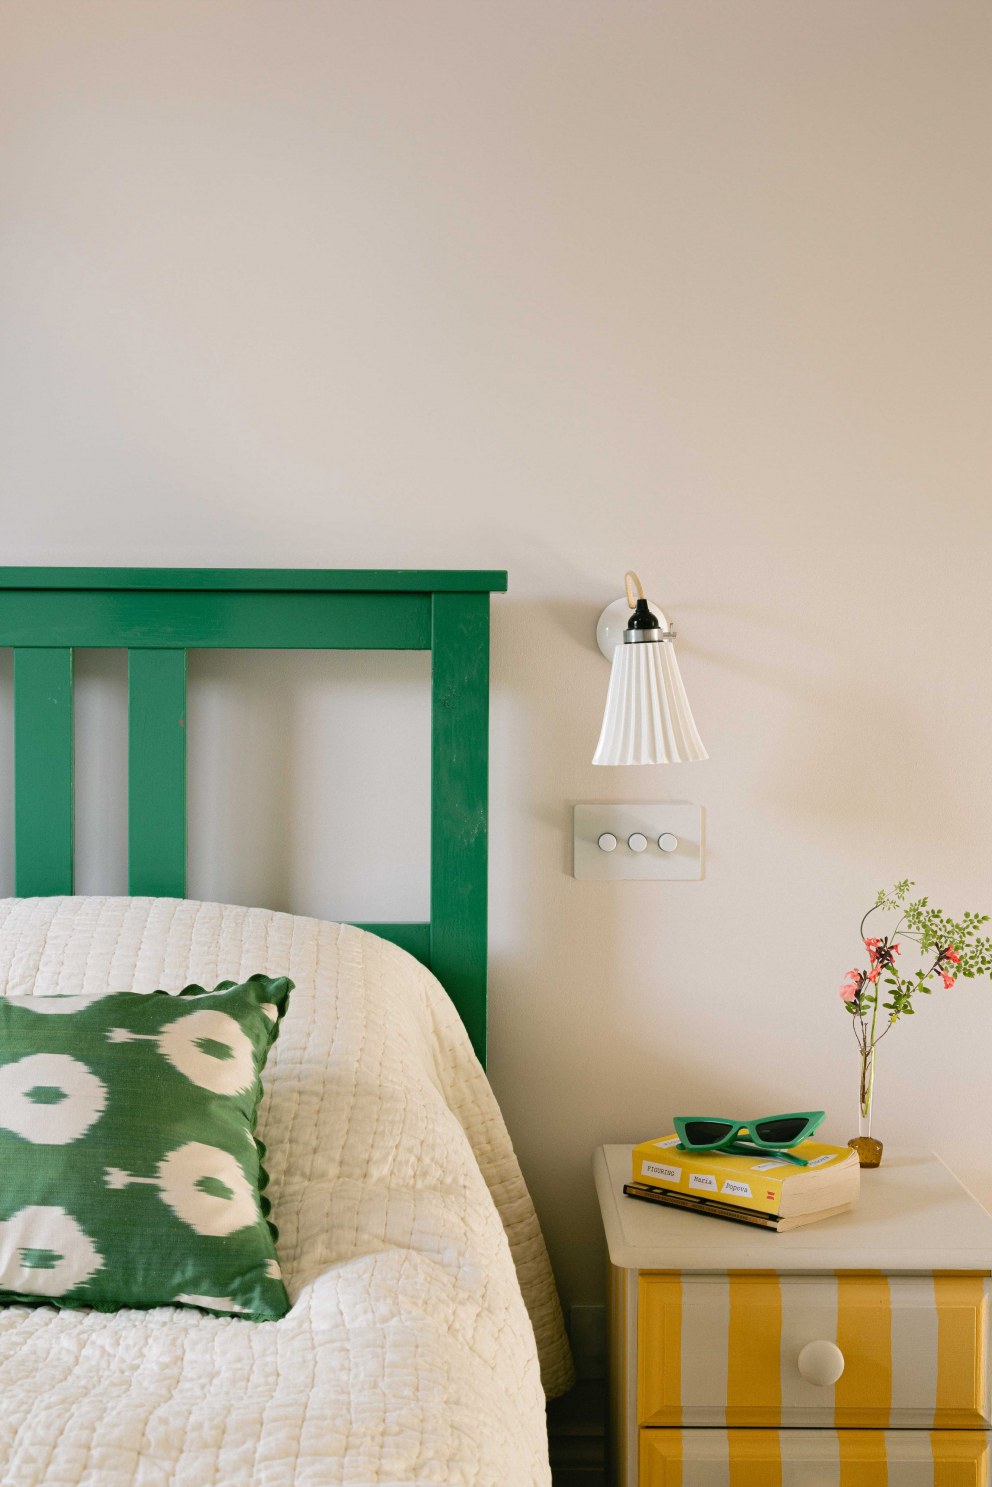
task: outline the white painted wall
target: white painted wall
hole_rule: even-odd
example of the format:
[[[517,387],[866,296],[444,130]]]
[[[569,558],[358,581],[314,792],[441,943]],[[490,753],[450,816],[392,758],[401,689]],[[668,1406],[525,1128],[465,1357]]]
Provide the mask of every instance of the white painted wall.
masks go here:
[[[662,1132],[674,1110],[828,1107],[833,1137],[854,1131],[855,1049],[835,988],[857,957],[857,918],[879,885],[914,875],[949,909],[992,907],[990,759],[989,234],[991,13],[983,0],[363,0],[6,0],[0,11],[0,469],[4,563],[508,567],[512,591],[494,602],[491,1074],[545,1224],[566,1302],[598,1297],[601,1255],[589,1167],[596,1144]],[[422,661],[326,658],[224,661],[196,659],[191,714],[195,806],[193,892],[334,914],[419,912],[424,902],[426,699]],[[972,984],[935,999],[883,1046],[877,1131],[890,1142],[933,1142],[992,1200],[992,987]],[[592,627],[631,564],[679,623],[682,670],[712,760],[695,767],[603,771],[590,765],[607,679]],[[579,885],[569,877],[569,812],[576,799],[696,799],[707,809],[708,871],[702,884]],[[82,888],[123,884],[121,806],[108,803],[122,767],[120,657],[87,660],[81,690]]]

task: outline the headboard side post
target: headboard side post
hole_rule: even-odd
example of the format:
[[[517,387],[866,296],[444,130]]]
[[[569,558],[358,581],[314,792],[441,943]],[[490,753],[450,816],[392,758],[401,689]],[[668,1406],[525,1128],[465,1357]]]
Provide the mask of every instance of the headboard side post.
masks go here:
[[[487,1033],[488,821],[489,593],[434,593],[432,600],[432,720],[431,779],[430,966],[460,1012],[479,1060],[485,1065]]]

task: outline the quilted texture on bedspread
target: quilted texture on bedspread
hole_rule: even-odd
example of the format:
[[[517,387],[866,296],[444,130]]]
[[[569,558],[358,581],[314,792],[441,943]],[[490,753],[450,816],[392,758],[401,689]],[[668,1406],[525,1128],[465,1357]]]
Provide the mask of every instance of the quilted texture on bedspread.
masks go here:
[[[18,995],[168,989],[261,973],[290,975],[298,985],[267,1071],[259,1132],[268,1147],[269,1189],[293,1311],[279,1322],[252,1324],[173,1309],[106,1315],[11,1307],[0,1311],[0,1481],[13,1487],[314,1487],[318,1484],[519,1487],[548,1483],[541,1371],[549,1394],[569,1385],[571,1367],[543,1241],[498,1109],[451,1003],[429,973],[393,946],[349,927],[260,910],[172,900],[75,898],[0,902],[0,993]]]

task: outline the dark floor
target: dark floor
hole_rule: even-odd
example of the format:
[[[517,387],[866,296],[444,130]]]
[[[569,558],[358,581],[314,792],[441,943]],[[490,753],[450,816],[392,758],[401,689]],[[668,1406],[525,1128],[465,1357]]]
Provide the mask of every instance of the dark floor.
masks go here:
[[[554,1487],[606,1487],[606,1386],[604,1380],[582,1380],[566,1395],[548,1405],[549,1446]]]

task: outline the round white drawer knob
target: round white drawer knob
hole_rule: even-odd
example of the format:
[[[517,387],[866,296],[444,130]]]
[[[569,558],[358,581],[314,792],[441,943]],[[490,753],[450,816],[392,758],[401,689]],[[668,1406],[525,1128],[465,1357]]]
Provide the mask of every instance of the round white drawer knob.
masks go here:
[[[604,832],[598,837],[597,844],[600,850],[607,852],[611,852],[615,850],[618,844],[618,840],[616,836],[609,832]]]
[[[844,1372],[845,1362],[842,1352],[834,1343],[826,1340],[811,1341],[803,1347],[798,1356],[798,1370],[803,1379],[810,1384],[819,1387],[828,1387],[834,1385]]]
[[[664,852],[669,853],[675,851],[678,846],[678,838],[669,831],[660,835],[658,839],[658,846]]]
[[[647,838],[641,833],[634,833],[628,837],[628,847],[634,852],[639,853],[645,851],[648,845]]]

